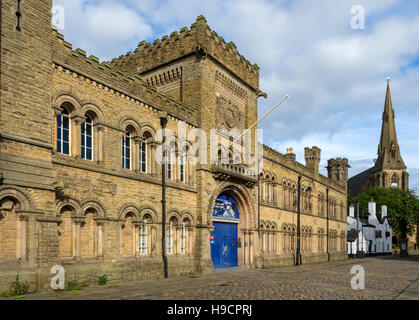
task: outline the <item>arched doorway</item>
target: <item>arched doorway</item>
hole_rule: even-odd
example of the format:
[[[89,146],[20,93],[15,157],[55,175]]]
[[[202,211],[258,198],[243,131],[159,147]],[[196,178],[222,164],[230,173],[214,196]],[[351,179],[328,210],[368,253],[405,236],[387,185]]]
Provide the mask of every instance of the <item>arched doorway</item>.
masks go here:
[[[238,266],[238,249],[239,245],[238,240],[238,230],[240,222],[240,216],[238,204],[236,202],[228,193],[222,193],[217,198],[213,210],[213,225],[214,229],[211,234],[211,258],[215,269],[216,268],[226,268]]]

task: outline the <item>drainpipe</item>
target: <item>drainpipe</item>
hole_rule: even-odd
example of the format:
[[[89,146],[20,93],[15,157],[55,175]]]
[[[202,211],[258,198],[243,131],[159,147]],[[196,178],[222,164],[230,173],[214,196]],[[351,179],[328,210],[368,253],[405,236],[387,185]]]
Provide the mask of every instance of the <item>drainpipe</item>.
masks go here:
[[[165,129],[168,121],[166,117],[161,117],[160,119],[162,130],[162,202],[162,255],[164,267],[164,277],[168,279],[168,263],[166,253],[166,197],[166,177],[165,172],[166,168],[165,149],[165,144],[166,140],[165,133]]]
[[[327,209],[326,211],[327,215],[327,249],[328,261],[330,261],[329,243],[329,188],[327,188],[326,191],[326,199]]]

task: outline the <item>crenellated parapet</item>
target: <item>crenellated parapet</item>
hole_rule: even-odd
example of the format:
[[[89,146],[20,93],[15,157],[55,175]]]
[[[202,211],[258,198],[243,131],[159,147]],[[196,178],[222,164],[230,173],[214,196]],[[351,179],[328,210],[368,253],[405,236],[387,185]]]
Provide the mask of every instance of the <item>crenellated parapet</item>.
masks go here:
[[[348,159],[344,158],[334,158],[336,159],[332,159],[328,160],[328,167],[327,165],[328,175],[329,179],[330,179],[341,182],[346,183],[348,179],[348,169],[350,168],[349,164]]]
[[[53,64],[74,73],[76,77],[87,78],[96,83],[100,84],[102,87],[110,89],[131,99],[137,100],[158,110],[164,111],[174,118],[187,122],[194,126],[198,124],[197,115],[197,108],[193,106],[187,106],[176,100],[159,92],[151,85],[146,82],[138,75],[129,75],[118,69],[115,69],[110,63],[106,62],[100,63],[98,58],[92,55],[88,57],[83,49],[73,49],[71,44],[64,40],[63,35],[54,30],[55,37],[53,55]]]
[[[252,64],[243,56],[238,51],[236,45],[232,42],[227,42],[208,26],[205,17],[199,16],[196,21],[188,28],[182,28],[179,32],[175,31],[168,36],[167,35],[150,43],[142,41],[135,50],[112,60],[110,65],[114,68],[130,74],[139,73],[144,75],[155,69],[180,59],[191,55],[195,55],[199,57],[211,57],[219,63],[223,65],[257,91],[259,87],[259,68],[256,64]]]
[[[283,154],[274,149],[273,149],[268,146],[264,145],[263,148],[263,157],[267,160],[283,166],[288,168],[297,173],[313,179],[318,181],[324,185],[342,192],[345,192],[346,188],[346,181],[333,180],[320,174],[315,175],[312,168],[310,166],[306,166],[300,163],[286,154]],[[320,157],[320,150],[316,147],[311,148],[310,150]]]

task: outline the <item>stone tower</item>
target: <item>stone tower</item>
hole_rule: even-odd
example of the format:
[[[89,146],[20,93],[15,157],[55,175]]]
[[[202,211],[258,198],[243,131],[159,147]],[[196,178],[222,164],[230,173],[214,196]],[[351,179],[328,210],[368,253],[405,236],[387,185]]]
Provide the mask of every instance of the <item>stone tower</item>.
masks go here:
[[[376,186],[383,187],[396,187],[405,190],[409,189],[409,176],[406,170],[407,168],[402,158],[398,142],[395,124],[395,114],[392,103],[390,88],[390,78],[387,78],[387,86],[384,110],[382,117],[382,125],[380,142],[378,146],[378,156],[374,166],[349,179],[348,183],[348,187],[353,197],[367,191],[369,189]]]
[[[53,119],[53,111],[51,107],[52,95],[52,37],[51,18],[52,0],[27,0],[23,1],[9,0],[2,0],[0,25],[1,33],[1,48],[0,77],[1,81],[0,104],[0,178],[0,195],[4,199],[19,199],[19,220],[26,235],[15,247],[23,267],[30,265],[38,267],[37,278],[46,282],[49,276],[49,263],[56,263],[58,238],[54,223],[39,226],[40,219],[53,221],[55,201],[54,176],[52,164],[52,136],[51,123]],[[26,243],[27,239],[31,240],[36,234],[38,245]],[[6,210],[11,208],[1,203],[0,208]],[[38,260],[37,256],[46,257]],[[48,247],[42,245],[48,243]]]
[[[408,174],[406,171],[407,168],[402,158],[397,138],[395,123],[395,114],[392,103],[390,88],[390,79],[387,77],[387,88],[384,111],[382,117],[382,125],[380,142],[378,148],[378,157],[375,165],[376,171],[376,180],[375,185],[379,186],[388,187],[392,186],[404,189],[408,189]]]
[[[311,169],[313,170],[315,176],[318,176],[319,172],[319,165],[321,158],[321,150],[317,147],[315,146],[311,148],[306,147],[305,150],[305,158],[306,166]]]
[[[328,164],[327,168],[328,172],[328,178],[337,181],[341,181],[346,183],[348,179],[348,170],[350,167],[348,163],[348,159],[344,158],[335,158],[337,159],[332,159],[328,160]]]

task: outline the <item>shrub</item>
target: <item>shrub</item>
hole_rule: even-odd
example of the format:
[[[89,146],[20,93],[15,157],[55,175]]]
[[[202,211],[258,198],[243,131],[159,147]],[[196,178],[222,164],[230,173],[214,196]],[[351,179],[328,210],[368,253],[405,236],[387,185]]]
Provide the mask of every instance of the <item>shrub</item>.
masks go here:
[[[104,285],[106,284],[108,279],[107,280],[107,275],[103,275],[99,277],[98,280],[98,284],[100,285]]]
[[[22,296],[28,293],[29,287],[29,286],[28,282],[22,282],[19,280],[19,276],[17,275],[15,280],[12,282],[10,290],[10,295],[15,296]]]
[[[67,290],[82,290],[81,286],[75,281],[68,281],[67,286]]]

